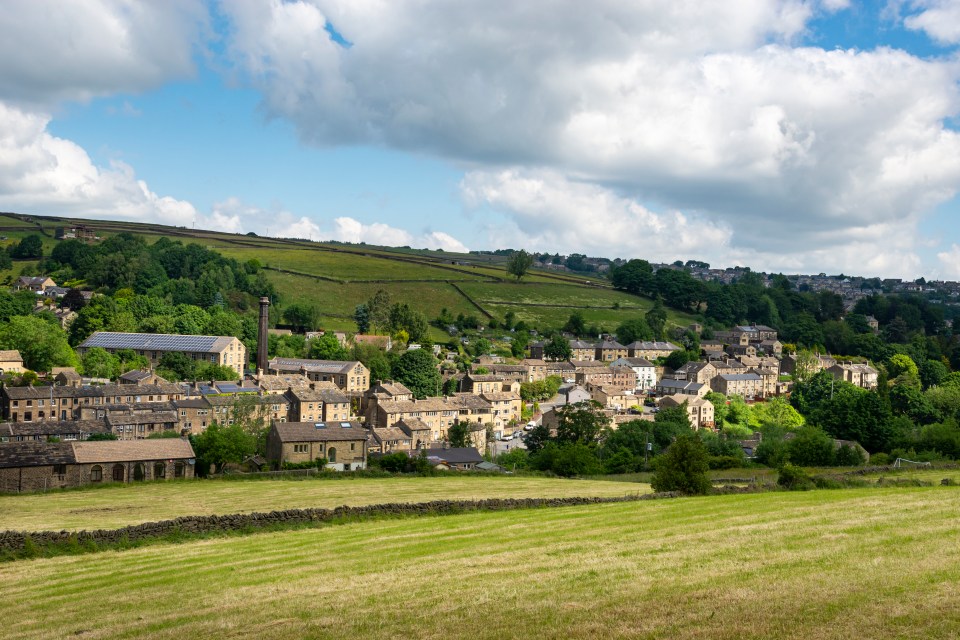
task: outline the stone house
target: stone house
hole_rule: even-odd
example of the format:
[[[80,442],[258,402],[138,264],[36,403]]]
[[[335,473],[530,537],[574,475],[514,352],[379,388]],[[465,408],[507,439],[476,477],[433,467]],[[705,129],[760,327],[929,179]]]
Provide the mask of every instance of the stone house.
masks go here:
[[[274,358],[268,362],[268,373],[281,374],[300,373],[312,381],[327,382],[332,382],[342,391],[351,396],[358,396],[368,389],[370,385],[370,372],[360,361],[337,361],[291,358]]]
[[[0,443],[36,441],[46,441],[51,438],[57,438],[61,441],[85,440],[94,434],[103,434],[110,433],[110,429],[103,420],[71,420],[71,421],[49,422],[16,422],[0,423]]]
[[[628,348],[614,340],[605,340],[596,346],[595,355],[595,359],[602,362],[610,363],[620,358],[628,357]]]
[[[651,341],[636,341],[626,346],[628,351],[627,356],[643,358],[652,361],[658,358],[666,357],[675,351],[681,350],[681,347],[669,342]]]
[[[378,402],[368,426],[379,428],[391,427],[402,421],[409,424],[411,420],[417,420],[430,427],[432,443],[446,440],[449,427],[458,422],[473,422],[481,424],[494,424],[491,404],[478,395],[457,393],[451,396],[428,398],[419,400],[413,399],[407,401],[391,400],[382,400]]]
[[[676,380],[683,380],[708,385],[714,376],[717,375],[717,369],[715,365],[709,362],[693,361],[685,364],[681,367],[675,370],[669,377]]]
[[[635,390],[645,390],[655,388],[657,381],[657,377],[656,368],[654,364],[644,358],[626,357],[622,357],[610,363],[610,367],[626,367],[632,369],[636,376]]]
[[[494,428],[501,431],[511,422],[518,422],[521,418],[521,399],[518,393],[508,392],[488,392],[480,394],[481,398],[489,403],[491,409],[492,421]]]
[[[680,406],[686,403],[688,418],[692,427],[696,430],[703,428],[714,428],[715,424],[715,407],[709,400],[699,397],[692,397],[680,395],[664,396],[660,401],[660,407],[673,407]]]
[[[70,386],[4,387],[0,390],[0,405],[5,419],[12,421],[57,421],[83,419],[100,417],[93,410],[111,405],[127,405],[145,403],[168,403],[173,400],[181,399],[185,394],[184,389],[175,384],[167,384],[135,386],[110,384],[106,385]]]
[[[746,399],[751,399],[757,397],[763,397],[764,392],[763,385],[763,379],[757,373],[744,373],[740,374],[719,374],[712,380],[711,385],[713,391],[727,396],[734,395],[738,395]]]
[[[15,350],[0,350],[0,375],[7,374],[16,374],[23,373],[25,370],[23,363],[23,359],[19,351]]]
[[[146,358],[155,367],[166,353],[182,353],[193,360],[207,362],[233,369],[239,379],[243,377],[246,363],[246,347],[238,338],[231,336],[206,336],[108,332],[99,331],[92,334],[77,347],[77,352],[81,357],[91,349],[97,347],[103,348],[110,353],[123,349],[129,349]]]
[[[548,363],[542,359],[534,358],[523,359],[520,364],[528,369],[529,382],[537,382],[545,380],[548,374],[547,371]]]
[[[878,381],[878,374],[877,370],[867,364],[853,363],[837,363],[827,369],[836,379],[845,381],[864,389],[876,389]]]
[[[30,291],[36,293],[41,294],[49,287],[57,287],[56,282],[51,278],[47,276],[21,276],[14,282],[14,291]]]
[[[625,411],[633,406],[642,404],[642,399],[635,395],[631,390],[627,390],[617,387],[590,384],[586,387],[592,399],[607,409],[612,409],[618,411]]]
[[[570,358],[571,361],[587,361],[595,359],[597,351],[597,346],[595,343],[579,340],[570,340],[571,355]]]
[[[178,417],[179,427],[182,432],[190,434],[197,435],[203,432],[213,419],[211,406],[207,400],[202,398],[189,398],[173,401],[173,405]]]
[[[315,383],[312,388],[290,388],[284,396],[290,400],[289,422],[337,421],[350,419],[350,398],[334,386],[320,386],[321,383]]]
[[[125,482],[149,480],[164,480],[193,477],[195,456],[189,442],[181,437],[131,441],[81,441],[56,443],[38,442],[16,442],[0,445],[0,492],[21,492],[73,487],[110,482]]]
[[[690,381],[665,379],[661,379],[656,386],[656,393],[660,396],[676,395],[696,397],[704,397],[710,390],[710,386]]]
[[[324,457],[327,461],[326,467],[335,470],[346,471],[365,468],[367,464],[367,444],[368,432],[355,422],[343,421],[339,422],[274,422],[267,436],[267,458],[280,468],[285,462],[294,464],[311,462]]]
[[[451,470],[471,470],[484,461],[483,457],[475,447],[466,447],[464,448],[436,448],[426,449],[423,453],[432,464],[445,466]]]

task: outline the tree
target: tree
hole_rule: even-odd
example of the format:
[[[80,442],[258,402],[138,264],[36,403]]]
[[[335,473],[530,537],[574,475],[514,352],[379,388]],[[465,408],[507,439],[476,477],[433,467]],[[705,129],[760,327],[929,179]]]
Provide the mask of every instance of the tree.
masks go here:
[[[572,351],[569,340],[558,334],[550,338],[544,346],[544,354],[548,359],[561,361],[567,360],[571,357]]]
[[[386,331],[390,325],[390,315],[391,303],[389,294],[384,289],[379,289],[365,304],[370,331],[375,333]]]
[[[621,266],[611,270],[611,281],[614,287],[635,294],[648,294],[652,291],[653,279],[653,268],[647,260],[632,259]]]
[[[293,326],[295,332],[303,332],[307,330],[316,330],[319,326],[319,311],[315,306],[304,303],[292,303],[283,312],[283,316],[287,323]]]
[[[665,360],[665,365],[675,370],[679,369],[692,360],[696,360],[696,354],[692,354],[685,350],[678,350],[670,353]]]
[[[206,471],[214,464],[218,469],[227,463],[239,463],[255,452],[256,448],[255,438],[246,432],[240,424],[236,424],[224,426],[215,421],[200,434],[193,438],[193,447],[198,459],[200,470]]]
[[[652,331],[654,338],[658,340],[662,338],[665,325],[667,319],[667,315],[662,302],[658,299],[654,305],[645,315],[645,321]]]
[[[560,407],[554,410],[558,419],[556,440],[562,444],[569,443],[594,444],[601,438],[609,424],[609,419],[603,414],[601,404],[590,400]]]
[[[461,448],[469,446],[469,427],[467,423],[460,422],[456,422],[448,428],[447,435],[447,440],[452,448]]]
[[[661,457],[655,461],[655,471],[650,482],[655,492],[676,491],[691,495],[703,495],[709,493],[712,485],[707,474],[709,467],[709,457],[706,449],[697,435],[680,434]]]
[[[9,252],[11,258],[18,259],[36,259],[41,258],[43,253],[42,248],[42,239],[40,235],[36,234],[31,234],[22,239],[20,242],[11,246]]]
[[[104,349],[99,347],[95,347],[88,350],[84,355],[82,359],[82,364],[83,372],[88,376],[100,378],[115,379],[120,373],[120,359],[115,355],[111,354]]]
[[[324,335],[310,340],[308,348],[308,357],[314,359],[344,361],[349,360],[349,353],[340,343],[336,336],[332,333],[325,333]]]
[[[79,361],[74,352],[69,346],[66,335],[59,325],[49,323],[37,316],[16,316],[0,326],[0,348],[18,350],[23,358],[25,367],[34,371],[47,371],[56,366],[78,366]]]
[[[509,259],[506,267],[507,273],[516,276],[518,281],[525,275],[532,265],[534,260],[533,256],[524,250],[521,250],[514,253]]]
[[[437,367],[437,360],[427,349],[417,349],[405,353],[397,359],[393,366],[393,378],[408,387],[416,398],[420,399],[437,394],[440,387],[441,377]]]
[[[581,311],[576,311],[570,315],[566,324],[564,325],[563,330],[578,337],[585,335],[587,332],[584,315]]]
[[[550,428],[540,423],[531,430],[526,432],[523,439],[528,451],[531,456],[541,451],[551,441]]]
[[[195,374],[196,362],[184,353],[180,352],[167,352],[162,355],[158,363],[158,369],[163,371],[164,376],[172,380],[192,380],[196,378]]]
[[[353,318],[357,326],[358,333],[365,334],[369,332],[370,326],[370,319],[369,310],[366,304],[360,304],[355,307]]]
[[[616,335],[619,342],[626,345],[636,341],[648,340],[652,340],[654,336],[653,332],[647,322],[644,318],[635,318],[623,322],[616,330]]]
[[[59,304],[63,308],[68,308],[73,311],[77,311],[81,309],[86,305],[86,301],[82,293],[79,289],[71,288],[64,296]]]

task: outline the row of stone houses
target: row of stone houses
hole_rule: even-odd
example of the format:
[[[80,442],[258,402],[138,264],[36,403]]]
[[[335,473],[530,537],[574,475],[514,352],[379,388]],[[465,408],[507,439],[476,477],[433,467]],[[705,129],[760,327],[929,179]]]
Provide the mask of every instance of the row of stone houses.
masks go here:
[[[682,348],[670,342],[654,341],[636,341],[624,346],[611,338],[597,342],[592,342],[580,340],[570,340],[571,353],[570,359],[574,361],[584,361],[593,360],[610,363],[620,358],[643,358],[649,360],[665,357]],[[542,340],[529,344],[530,357],[536,359],[544,359],[544,349],[547,343]]]

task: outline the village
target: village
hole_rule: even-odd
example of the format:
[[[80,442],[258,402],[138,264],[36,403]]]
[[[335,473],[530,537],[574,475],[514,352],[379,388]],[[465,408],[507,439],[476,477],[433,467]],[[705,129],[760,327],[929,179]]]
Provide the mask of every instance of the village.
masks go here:
[[[249,370],[247,349],[237,337],[104,332],[94,332],[76,348],[80,356],[92,349],[132,351],[152,366],[123,373],[114,381],[81,376],[73,367],[56,367],[38,384],[0,388],[0,491],[21,492],[100,483],[190,478],[195,475],[196,456],[187,438],[202,435],[209,426],[252,420],[268,431],[264,450],[236,464],[210,472],[266,472],[308,466],[320,460],[325,469],[340,471],[365,469],[372,457],[400,452],[426,458],[434,469],[505,471],[493,462],[501,454],[525,446],[524,433],[540,425],[556,434],[558,408],[589,405],[603,413],[609,430],[636,420],[653,421],[661,408],[683,407],[693,430],[715,430],[715,408],[707,393],[758,403],[788,395],[798,366],[798,355],[784,352],[775,330],[763,325],[736,326],[699,342],[700,358],[671,369],[667,362],[681,347],[669,341],[636,341],[622,345],[610,334],[589,342],[569,336],[569,357],[550,360],[546,341],[532,341],[522,359],[482,354],[463,372],[445,370],[441,391],[418,399],[401,381],[375,380],[363,362],[267,356],[268,320],[269,299],[263,298],[261,308],[255,368]],[[232,379],[170,382],[158,375],[152,368],[171,351],[235,371]],[[806,365],[808,375],[824,369],[837,379],[867,390],[877,386],[877,370],[868,364],[819,356]],[[556,393],[534,404],[521,398],[522,385],[555,381]],[[23,362],[18,351],[1,351],[0,368],[7,377],[24,372]],[[360,340],[386,347],[390,338],[337,332],[341,345]],[[50,292],[53,285],[40,278],[21,278],[14,286]],[[437,369],[455,355],[436,344],[431,349]],[[757,443],[748,440],[743,445],[748,453]],[[702,325],[685,328],[699,336]],[[455,425],[461,435],[450,438]]]

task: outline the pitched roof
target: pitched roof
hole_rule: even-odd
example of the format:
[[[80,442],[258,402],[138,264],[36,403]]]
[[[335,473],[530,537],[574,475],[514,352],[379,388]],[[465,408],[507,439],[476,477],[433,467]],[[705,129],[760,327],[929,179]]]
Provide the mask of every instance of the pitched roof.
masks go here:
[[[203,336],[168,334],[128,333],[112,332],[95,332],[80,345],[81,348],[101,347],[109,349],[123,349],[169,351],[202,352],[208,353],[220,352],[227,348],[235,338],[231,336]]]
[[[369,433],[356,422],[346,421],[331,421],[329,422],[274,422],[273,428],[282,442],[310,442],[366,440]]]
[[[72,443],[51,443],[40,441],[28,441],[26,442],[15,442],[0,444],[0,468],[9,468],[52,465],[59,464],[75,464],[75,457]]]
[[[475,447],[465,447],[463,448],[431,448],[423,450],[426,457],[436,457],[450,464],[479,463],[484,460]]]
[[[742,374],[719,374],[718,377],[726,381],[760,381],[761,377],[755,373],[744,373]]]
[[[111,430],[106,426],[103,420],[72,420],[70,421],[14,422],[8,422],[0,424],[0,436],[17,437],[15,436],[58,435],[89,433],[107,433]]]
[[[348,373],[358,365],[360,361],[338,361],[292,358],[274,358],[269,361],[268,366],[269,369],[279,371],[299,371],[303,369],[310,372],[325,373],[337,373],[344,374]]]
[[[648,350],[655,350],[659,351],[666,350],[672,351],[679,350],[680,347],[670,342],[650,341],[636,341],[626,346],[630,350],[639,350],[643,351]]]
[[[103,441],[84,441],[71,443],[77,463],[98,463],[186,459],[194,458],[195,454],[188,440],[184,438],[157,438],[155,439]]]
[[[0,361],[5,362],[22,362],[22,356],[18,350],[0,350]]]

